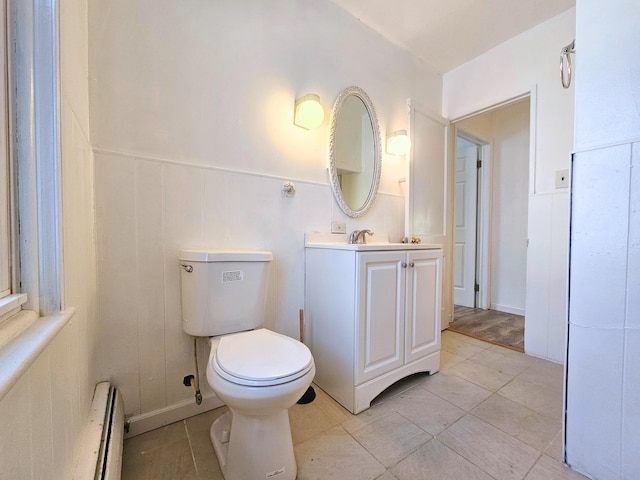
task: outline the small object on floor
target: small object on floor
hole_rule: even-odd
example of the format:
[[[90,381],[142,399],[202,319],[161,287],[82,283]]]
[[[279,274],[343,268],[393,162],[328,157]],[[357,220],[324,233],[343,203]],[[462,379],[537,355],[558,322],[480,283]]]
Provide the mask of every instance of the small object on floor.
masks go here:
[[[310,403],[315,399],[316,395],[314,388],[310,385],[303,395],[297,402],[299,404],[306,404]]]

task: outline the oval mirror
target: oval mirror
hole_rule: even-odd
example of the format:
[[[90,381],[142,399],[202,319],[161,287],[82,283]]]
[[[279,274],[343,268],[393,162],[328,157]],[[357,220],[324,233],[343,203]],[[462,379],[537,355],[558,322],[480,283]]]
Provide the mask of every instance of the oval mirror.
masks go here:
[[[342,91],[334,104],[330,121],[330,143],[329,147],[331,184],[336,200],[343,211],[350,217],[360,217],[370,209],[374,202],[379,187],[381,172],[381,157],[379,128],[376,114],[372,102],[364,91],[358,87],[352,86]]]

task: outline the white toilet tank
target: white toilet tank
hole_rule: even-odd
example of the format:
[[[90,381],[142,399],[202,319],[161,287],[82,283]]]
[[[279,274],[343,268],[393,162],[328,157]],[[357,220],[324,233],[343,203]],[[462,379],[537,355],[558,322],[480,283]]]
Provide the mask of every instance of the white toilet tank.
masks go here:
[[[180,252],[182,307],[183,330],[191,336],[213,336],[253,329],[262,326],[264,320],[269,272],[272,253],[265,251],[194,250],[185,250]]]

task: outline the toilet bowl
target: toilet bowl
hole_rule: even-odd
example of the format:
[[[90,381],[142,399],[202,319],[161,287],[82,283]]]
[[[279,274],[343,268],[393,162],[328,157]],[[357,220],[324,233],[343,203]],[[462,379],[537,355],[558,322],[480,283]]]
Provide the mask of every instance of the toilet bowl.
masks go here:
[[[219,398],[227,404],[229,411],[217,419],[211,427],[210,436],[223,473],[226,480],[238,480],[268,478],[280,480],[295,480],[297,471],[290,429],[288,410],[303,394],[310,385],[315,373],[315,366],[310,352],[306,346],[286,336],[264,329],[259,329],[210,339],[211,348],[206,374],[208,383]]]

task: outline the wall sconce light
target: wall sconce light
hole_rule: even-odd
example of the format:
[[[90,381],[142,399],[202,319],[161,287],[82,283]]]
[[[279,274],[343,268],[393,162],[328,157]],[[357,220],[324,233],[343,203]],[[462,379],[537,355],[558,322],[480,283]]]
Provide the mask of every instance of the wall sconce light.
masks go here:
[[[410,149],[410,140],[407,134],[407,130],[399,130],[387,134],[386,139],[386,153],[393,155],[405,155],[409,153]]]
[[[317,128],[323,123],[325,113],[320,101],[320,97],[315,94],[308,94],[297,99],[295,103],[294,124],[305,129],[309,130]]]

